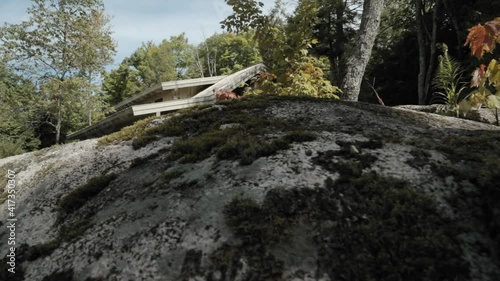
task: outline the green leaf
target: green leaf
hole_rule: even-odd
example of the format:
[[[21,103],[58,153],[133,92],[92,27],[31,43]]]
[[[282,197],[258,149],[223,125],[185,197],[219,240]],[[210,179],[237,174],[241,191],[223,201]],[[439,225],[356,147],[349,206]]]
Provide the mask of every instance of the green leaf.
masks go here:
[[[493,108],[495,108],[500,109],[500,93],[495,94],[497,95],[490,95],[487,97],[488,107]]]

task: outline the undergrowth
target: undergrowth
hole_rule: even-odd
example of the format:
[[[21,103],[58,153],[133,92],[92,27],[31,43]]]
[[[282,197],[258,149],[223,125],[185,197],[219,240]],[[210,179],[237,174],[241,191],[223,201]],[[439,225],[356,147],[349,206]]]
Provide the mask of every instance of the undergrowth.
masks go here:
[[[135,137],[142,135],[146,129],[147,126],[151,121],[157,117],[150,117],[137,121],[132,125],[124,128],[119,131],[105,136],[99,139],[97,145],[100,146],[109,145],[115,143],[119,141],[124,141],[131,140]]]
[[[135,149],[142,147],[157,139],[161,136],[168,137],[179,137],[173,143],[168,156],[168,160],[190,163],[199,161],[207,158],[214,154],[220,159],[238,160],[242,165],[250,164],[259,157],[270,156],[280,150],[288,148],[291,143],[296,142],[311,141],[315,139],[315,134],[301,130],[303,124],[297,124],[292,121],[268,117],[264,112],[270,101],[282,99],[274,96],[265,97],[248,97],[244,99],[226,102],[222,102],[215,106],[201,109],[193,109],[171,118],[161,125],[145,130],[143,134],[135,139],[132,144]],[[227,124],[235,124],[236,126],[223,127]]]

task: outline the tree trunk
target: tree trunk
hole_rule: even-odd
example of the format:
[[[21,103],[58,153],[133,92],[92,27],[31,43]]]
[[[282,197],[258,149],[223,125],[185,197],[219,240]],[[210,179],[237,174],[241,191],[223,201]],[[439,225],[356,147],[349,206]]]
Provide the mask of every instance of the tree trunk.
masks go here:
[[[60,95],[57,100],[57,114],[56,133],[56,144],[60,144],[60,138],[62,119],[62,93],[60,93]]]
[[[93,98],[91,95],[89,98],[88,116],[88,126],[91,126],[92,124],[92,119],[93,103]]]
[[[416,21],[417,33],[419,56],[419,63],[418,86],[418,103],[421,105],[425,104],[426,95],[425,90],[426,64],[426,55],[425,40],[424,36],[425,30],[423,25],[424,23],[422,12],[423,12],[422,5],[422,0],[415,0],[416,10]]]
[[[428,98],[432,81],[432,74],[434,73],[434,69],[436,58],[436,49],[437,33],[438,15],[440,3],[440,0],[436,0],[433,11],[432,26],[432,34],[430,40],[431,40],[429,45],[430,47],[429,63],[428,66],[425,80],[424,97],[424,104],[428,104]]]
[[[360,28],[357,35],[357,47],[354,48],[347,60],[346,67],[347,71],[343,81],[343,87],[344,95],[346,100],[357,101],[358,99],[360,89],[365,70],[371,56],[372,49],[379,29],[381,15],[384,4],[384,0],[365,0],[364,3],[363,11]]]
[[[448,2],[450,0],[444,0],[443,3],[447,12],[450,17],[455,30],[456,35],[457,43],[455,46],[456,56],[460,59],[462,58],[462,54],[461,50],[463,46],[463,43],[464,39],[462,35],[462,31],[463,32],[459,26],[456,16],[454,14],[452,7],[451,8],[452,3]]]
[[[436,0],[433,8],[432,25],[432,34],[428,33],[425,20],[424,19],[424,9],[422,0],[415,0],[416,12],[415,19],[416,17],[417,33],[419,56],[419,64],[418,87],[418,103],[421,105],[427,104],[429,94],[432,81],[432,75],[434,71],[436,56],[437,25],[438,24],[439,8],[442,0]],[[429,53],[427,53],[427,48],[430,48]],[[428,64],[425,62],[428,57]]]
[[[347,4],[341,0],[337,0],[337,3],[335,7],[335,19],[332,23],[332,17],[329,12],[329,28],[335,30],[335,35],[334,40],[329,40],[330,42],[329,47],[331,71],[332,78],[331,81],[336,85],[340,85],[344,76],[345,67],[342,63],[342,59],[345,54],[345,47],[347,40],[344,30],[344,16]]]

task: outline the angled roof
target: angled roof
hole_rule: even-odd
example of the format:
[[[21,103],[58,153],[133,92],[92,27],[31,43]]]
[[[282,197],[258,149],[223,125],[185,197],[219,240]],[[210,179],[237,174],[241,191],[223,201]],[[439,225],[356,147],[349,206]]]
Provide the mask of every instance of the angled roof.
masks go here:
[[[261,72],[266,70],[266,66],[262,63],[254,65],[224,77],[214,84],[201,92],[194,96],[196,98],[201,97],[205,97],[215,95],[215,91],[223,89],[232,91],[237,88],[241,86],[241,84],[246,82]]]
[[[132,105],[140,104],[142,101],[147,99],[153,95],[160,92],[168,90],[176,90],[176,89],[193,87],[202,86],[206,86],[214,84],[228,76],[215,76],[213,77],[207,77],[191,79],[162,82],[131,97],[126,99],[115,106],[115,109],[118,111],[122,110]]]
[[[209,77],[174,81],[160,83],[138,94],[123,101],[114,107],[117,112],[105,118],[94,124],[69,135],[68,139],[86,138],[90,137],[101,136],[121,129],[122,127],[142,118],[146,115],[177,110],[183,108],[206,104],[212,104],[216,102],[216,90],[227,90],[232,91],[239,87],[262,71],[265,71],[265,65],[261,63],[244,69],[232,74],[224,76]],[[141,103],[157,93],[166,91],[201,86],[209,86],[191,98],[161,102],[142,104]]]

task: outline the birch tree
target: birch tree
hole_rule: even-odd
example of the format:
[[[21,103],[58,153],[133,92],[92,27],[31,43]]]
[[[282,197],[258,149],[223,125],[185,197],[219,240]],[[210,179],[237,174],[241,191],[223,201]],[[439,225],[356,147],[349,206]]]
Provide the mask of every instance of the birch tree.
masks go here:
[[[382,12],[384,5],[384,0],[365,0],[364,2],[363,11],[360,28],[355,41],[356,45],[348,56],[346,66],[346,74],[343,81],[342,89],[346,100],[357,101],[359,94],[364,73],[370,59],[372,50],[378,31]]]

